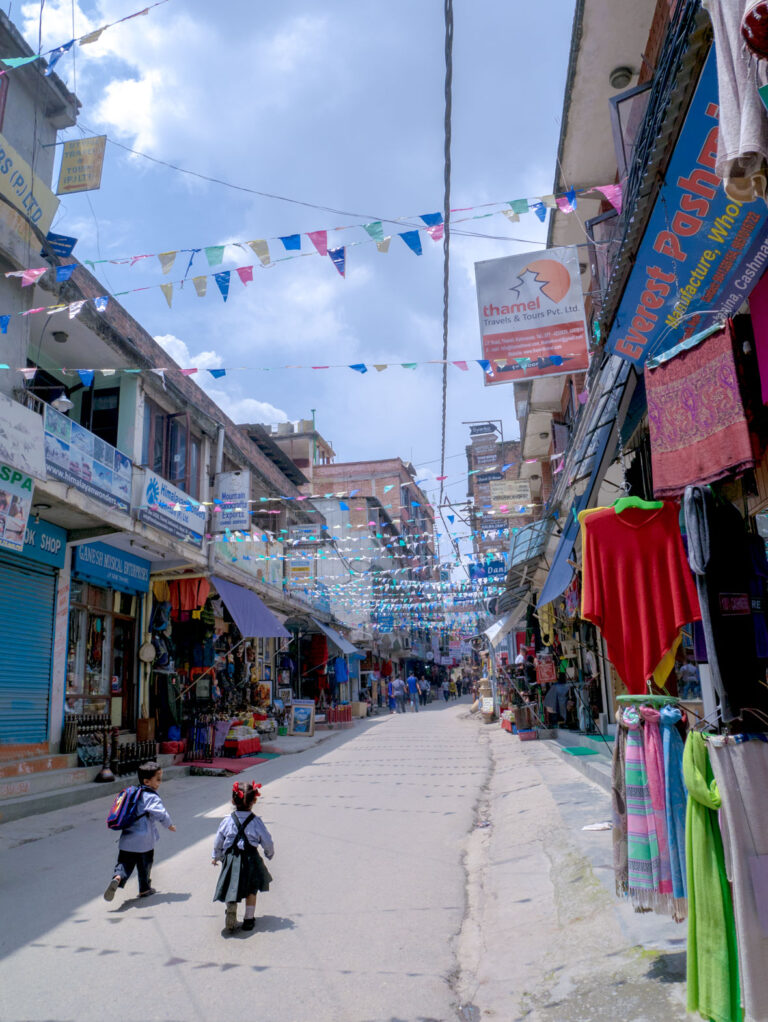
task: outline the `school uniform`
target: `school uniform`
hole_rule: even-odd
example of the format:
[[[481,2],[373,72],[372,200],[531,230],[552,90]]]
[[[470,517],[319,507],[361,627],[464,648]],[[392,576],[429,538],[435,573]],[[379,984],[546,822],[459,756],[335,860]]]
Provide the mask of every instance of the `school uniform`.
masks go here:
[[[121,832],[118,859],[112,875],[121,877],[119,887],[124,887],[135,867],[137,871],[140,894],[150,890],[150,876],[154,855],[154,846],[159,838],[158,822],[167,828],[172,827],[172,821],[157,793],[151,788],[142,788],[138,810],[139,816],[132,825]]]
[[[273,879],[261,857],[257,846],[261,845],[267,858],[271,859],[274,854],[274,846],[270,833],[260,818],[247,810],[237,810],[221,822],[216,835],[212,858],[222,862],[222,868],[214,895],[213,901],[236,902],[260,891],[267,891]]]

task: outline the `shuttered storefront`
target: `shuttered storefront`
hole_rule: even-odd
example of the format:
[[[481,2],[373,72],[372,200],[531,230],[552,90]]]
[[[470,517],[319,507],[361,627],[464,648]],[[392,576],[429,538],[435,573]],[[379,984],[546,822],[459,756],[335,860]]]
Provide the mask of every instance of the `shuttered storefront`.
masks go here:
[[[55,569],[3,552],[0,556],[0,743],[25,744],[45,742],[48,738],[50,693],[53,653],[56,576]]]

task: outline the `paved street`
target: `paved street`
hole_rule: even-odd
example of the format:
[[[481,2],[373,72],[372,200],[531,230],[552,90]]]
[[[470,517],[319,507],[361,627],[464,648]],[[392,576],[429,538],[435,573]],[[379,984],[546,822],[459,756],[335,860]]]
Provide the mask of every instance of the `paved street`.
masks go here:
[[[617,907],[609,891],[610,832],[582,834],[580,826],[607,818],[607,798],[572,769],[547,742],[526,744],[469,716],[467,699],[405,716],[382,716],[335,734],[313,749],[264,764],[253,771],[266,787],[260,810],[276,841],[272,891],[259,897],[256,931],[223,935],[223,907],[211,902],[216,873],[209,861],[217,821],[227,812],[229,779],[184,777],[160,788],[179,832],[162,832],[154,874],[157,896],[138,902],[134,878],[110,905],[102,899],[116,849],[104,822],[107,805],[101,800],[0,827],[3,915],[0,1017],[4,1020],[207,1020],[242,1017],[275,1022],[479,1022],[480,1018],[562,1020],[683,1018],[674,971],[684,932]],[[618,995],[629,1010],[645,1002],[648,1014],[621,1013]]]

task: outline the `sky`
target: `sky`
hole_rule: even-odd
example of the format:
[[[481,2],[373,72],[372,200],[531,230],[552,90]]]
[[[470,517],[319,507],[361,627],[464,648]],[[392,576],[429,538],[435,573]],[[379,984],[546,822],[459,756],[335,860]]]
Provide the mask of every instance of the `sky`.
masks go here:
[[[196,378],[235,421],[275,422],[316,416],[317,427],[343,462],[397,456],[413,462],[428,494],[434,498],[441,446],[441,366],[402,369],[399,364],[442,358],[443,245],[422,233],[423,254],[417,258],[397,236],[398,225],[384,223],[385,233],[396,233],[386,254],[377,251],[360,225],[375,219],[409,219],[443,209],[444,28],[441,0],[327,0],[322,5],[299,0],[269,4],[253,0],[169,0],[143,16],[106,30],[97,43],[72,48],[55,70],[82,102],[78,126],[62,133],[62,139],[105,133],[112,141],[192,172],[295,201],[262,197],[183,174],[108,143],[101,190],[64,197],[52,230],[79,238],[75,254],[82,262],[227,244],[221,270],[254,264],[253,282],[244,286],[233,272],[226,304],[211,278],[206,297],[198,298],[190,281],[174,293],[171,309],[159,288],[120,298],[124,305],[184,368],[250,367],[216,380],[201,372]],[[457,0],[454,16],[451,206],[458,209],[548,194],[552,189],[574,1]],[[481,358],[473,263],[544,247],[546,229],[531,212],[515,224],[498,214],[455,227],[484,237],[451,235],[449,360]],[[517,436],[512,384],[486,387],[476,364],[467,373],[450,366],[447,392],[446,496],[465,500],[467,420],[502,419],[506,438]],[[44,51],[142,8],[141,0],[44,0],[41,13]],[[344,280],[329,259],[313,254],[262,269],[253,253],[232,243],[343,227],[329,244],[348,244]],[[181,254],[165,278],[157,259],[143,260],[132,267],[98,263],[94,272],[110,293],[181,279],[190,256]],[[36,49],[41,3],[12,1],[6,11]],[[264,366],[398,362],[387,371],[361,374],[348,369],[262,371]],[[202,252],[196,256],[190,276],[211,272]],[[285,255],[282,242],[269,240],[270,252]],[[301,251],[313,251],[305,236]]]

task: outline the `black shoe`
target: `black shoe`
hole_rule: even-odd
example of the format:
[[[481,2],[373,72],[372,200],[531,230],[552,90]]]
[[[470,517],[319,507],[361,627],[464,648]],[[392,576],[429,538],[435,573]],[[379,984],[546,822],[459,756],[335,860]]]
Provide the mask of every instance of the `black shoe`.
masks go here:
[[[252,931],[255,927],[255,917],[244,919],[241,925],[241,930],[246,931]]]
[[[148,889],[139,892],[139,897],[148,897],[153,895],[157,893],[156,889],[149,887]]]

